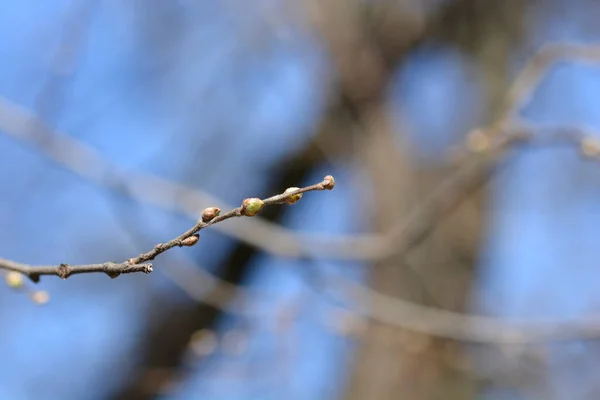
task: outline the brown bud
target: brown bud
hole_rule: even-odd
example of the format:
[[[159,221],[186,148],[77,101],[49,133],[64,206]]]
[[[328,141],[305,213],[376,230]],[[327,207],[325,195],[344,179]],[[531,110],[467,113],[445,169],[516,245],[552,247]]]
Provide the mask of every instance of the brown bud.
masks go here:
[[[71,273],[71,268],[68,264],[62,263],[56,270],[56,274],[62,279],[64,280],[68,278]]]
[[[216,207],[211,207],[204,209],[201,215],[202,222],[208,222],[220,215],[220,209]]]
[[[199,235],[197,234],[195,234],[182,240],[181,245],[184,246],[190,247],[196,244],[199,240]]]
[[[335,180],[333,176],[329,175],[328,175],[324,177],[323,183],[323,187],[328,190],[332,190],[334,188],[335,184]]]
[[[259,213],[262,209],[265,203],[261,199],[257,198],[246,198],[242,203],[241,209],[241,213],[246,216],[254,216]]]
[[[108,272],[104,272],[112,279],[114,279],[120,276],[121,274],[120,272],[114,271],[106,271]]]
[[[285,198],[284,201],[288,204],[293,204],[300,200],[302,197],[302,193],[299,193]],[[286,189],[284,193],[285,194],[292,192],[299,189],[300,188],[295,187],[291,187],[287,189]]]

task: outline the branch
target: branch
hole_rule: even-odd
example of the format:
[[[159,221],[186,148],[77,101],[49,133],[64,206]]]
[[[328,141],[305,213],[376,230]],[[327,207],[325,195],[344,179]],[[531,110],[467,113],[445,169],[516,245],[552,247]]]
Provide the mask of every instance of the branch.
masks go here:
[[[494,128],[501,129],[506,128],[510,123],[515,113],[519,112],[531,99],[541,80],[548,73],[549,68],[562,61],[572,61],[586,62],[597,66],[600,62],[600,44],[578,44],[562,42],[555,43],[549,43],[541,47],[533,56],[528,59],[523,67],[515,78],[509,89],[497,121],[493,124]]]
[[[256,198],[248,198],[243,201],[241,206],[234,209],[220,216],[220,210],[215,207],[208,208],[204,211],[201,219],[191,228],[182,234],[166,243],[159,243],[151,250],[127,261],[132,264],[137,264],[152,260],[158,255],[176,246],[189,246],[195,244],[196,240],[190,240],[198,232],[207,227],[234,217],[247,216],[251,217],[257,215],[264,206],[278,204],[292,204],[299,200],[302,194],[307,192],[314,191],[330,190],[334,188],[335,182],[332,176],[328,175],[320,183],[302,188],[290,188],[284,193],[267,198],[263,200]]]
[[[148,263],[136,264],[108,262],[97,264],[89,264],[75,265],[61,264],[58,266],[34,266],[0,258],[0,269],[16,272],[26,275],[34,282],[38,283],[41,275],[55,275],[65,279],[71,275],[77,274],[103,272],[112,277],[122,274],[138,272],[148,273],[152,273],[152,264]]]
[[[302,188],[289,188],[283,193],[265,199],[253,198],[248,198],[243,201],[242,205],[220,216],[220,210],[216,207],[210,207],[204,210],[201,217],[195,225],[180,235],[165,243],[160,243],[156,245],[149,251],[120,263],[108,262],[97,264],[71,265],[63,263],[57,266],[33,266],[5,259],[0,258],[0,269],[21,273],[27,276],[34,282],[38,282],[41,275],[55,275],[65,279],[74,274],[103,272],[113,278],[126,273],[143,272],[147,274],[152,272],[152,264],[147,262],[155,259],[159,255],[175,247],[192,246],[198,242],[199,237],[198,232],[208,227],[231,218],[245,216],[252,217],[258,214],[264,206],[279,204],[294,204],[301,198],[303,193],[314,191],[332,190],[335,185],[334,177],[327,175],[322,182]]]
[[[560,342],[576,340],[597,340],[600,335],[600,315],[593,314],[571,319],[549,318],[516,318],[475,315],[455,312],[440,308],[422,305],[382,293],[371,288],[354,282],[340,274],[326,280],[327,292],[337,303],[347,304],[348,299],[334,292],[340,291],[350,295],[353,300],[358,302],[358,306],[348,310],[369,320],[376,321],[395,328],[417,332],[435,337],[441,337],[468,343],[491,344],[529,344],[551,342]]]

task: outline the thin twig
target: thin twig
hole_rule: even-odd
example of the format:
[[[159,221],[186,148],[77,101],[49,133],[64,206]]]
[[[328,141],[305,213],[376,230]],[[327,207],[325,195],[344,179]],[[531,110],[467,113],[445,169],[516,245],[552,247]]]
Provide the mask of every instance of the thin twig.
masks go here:
[[[148,263],[135,264],[131,264],[127,262],[120,263],[108,262],[97,264],[89,264],[75,265],[61,264],[58,266],[34,266],[0,258],[0,269],[22,273],[30,278],[34,282],[38,282],[41,275],[55,275],[65,279],[69,276],[75,274],[103,272],[112,277],[122,274],[141,272],[148,274],[152,272],[152,264]]]
[[[33,282],[38,282],[41,275],[55,275],[65,279],[74,274],[103,272],[113,278],[125,273],[141,272],[152,273],[152,263],[147,263],[159,255],[175,247],[192,246],[198,241],[198,232],[203,229],[234,217],[252,216],[261,210],[263,206],[288,203],[286,201],[300,194],[313,191],[332,190],[334,185],[333,177],[327,175],[322,182],[305,187],[292,190],[286,190],[286,192],[262,200],[258,199],[246,199],[240,206],[220,216],[218,210],[211,219],[206,221],[202,218],[192,227],[180,235],[165,243],[160,243],[156,245],[149,251],[120,263],[108,262],[97,264],[77,265],[61,264],[57,266],[32,266],[0,258],[0,269],[22,273],[30,278]],[[257,202],[259,209],[250,211],[250,206],[246,204],[250,200]]]

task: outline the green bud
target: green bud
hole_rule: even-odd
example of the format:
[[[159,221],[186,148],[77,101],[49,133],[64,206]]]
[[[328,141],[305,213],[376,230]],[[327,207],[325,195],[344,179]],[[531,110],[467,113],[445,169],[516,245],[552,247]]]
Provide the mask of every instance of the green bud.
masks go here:
[[[241,209],[241,213],[246,216],[254,216],[262,210],[264,203],[261,199],[257,198],[246,198],[242,203]]]
[[[24,281],[23,276],[21,273],[14,271],[9,271],[5,276],[5,281],[8,286],[15,289],[20,288],[24,285]]]
[[[285,198],[284,201],[288,204],[293,204],[300,200],[302,197],[302,193],[299,193]],[[291,187],[287,189],[286,189],[284,193],[285,194],[292,192],[299,189],[300,188],[295,187]]]

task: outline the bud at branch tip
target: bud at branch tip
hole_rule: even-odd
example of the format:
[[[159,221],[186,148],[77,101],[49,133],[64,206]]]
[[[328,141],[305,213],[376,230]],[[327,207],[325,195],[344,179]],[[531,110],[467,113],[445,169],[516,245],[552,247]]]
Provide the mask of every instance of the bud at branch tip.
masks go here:
[[[328,175],[324,177],[323,183],[323,187],[328,190],[332,190],[335,186],[335,180],[333,176],[329,175]]]

